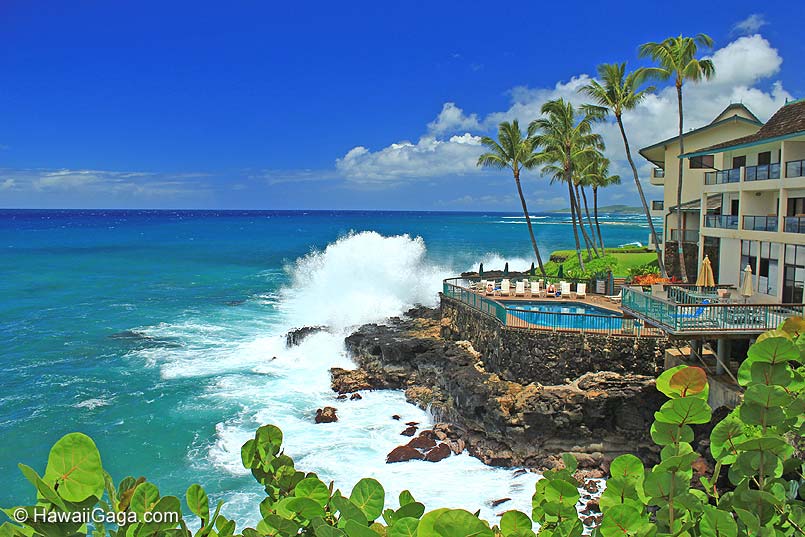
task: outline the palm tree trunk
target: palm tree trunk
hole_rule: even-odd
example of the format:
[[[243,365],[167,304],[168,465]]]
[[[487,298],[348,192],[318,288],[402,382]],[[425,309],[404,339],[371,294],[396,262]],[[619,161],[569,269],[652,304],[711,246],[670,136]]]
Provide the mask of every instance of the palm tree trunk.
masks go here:
[[[644,211],[650,230],[651,235],[655,248],[659,268],[663,278],[667,277],[667,273],[657,235],[646,199],[642,187],[635,164],[632,158],[629,143],[625,131],[621,116],[619,113],[616,118],[624,143],[627,159],[631,167],[637,190],[639,194]]]
[[[578,232],[576,225],[576,219],[574,197],[572,181],[569,173],[566,172],[565,180],[568,186],[571,212],[571,218],[573,229],[578,262],[581,270],[584,271],[584,264],[582,259],[580,242]]]
[[[688,283],[688,277],[686,269],[684,248],[683,244],[684,235],[684,231],[682,223],[682,212],[681,207],[682,203],[683,181],[683,159],[678,157],[678,180],[677,189],[676,210],[678,235],[677,247],[680,269],[680,277],[683,283]],[[684,154],[683,117],[682,84],[677,82],[678,111],[679,121],[679,155]],[[700,210],[704,210],[703,206]]]
[[[595,244],[587,233],[584,223],[580,200],[579,184],[574,185],[576,209],[580,227],[585,243],[588,257],[588,261],[592,259],[592,254],[590,250],[592,243],[592,248],[595,253],[596,257],[599,257]]]
[[[591,218],[586,195],[586,192],[583,185],[581,185],[580,190],[584,207],[585,212],[588,226],[590,230],[590,233],[593,246],[595,249],[596,243],[596,238],[593,223]],[[601,254],[596,250],[597,257],[601,257],[602,253]]]
[[[597,198],[598,187],[594,186],[593,187],[594,216],[596,229],[603,254],[605,256],[605,246],[603,242],[598,216],[598,196]]]
[[[545,276],[545,272],[542,259],[536,242],[531,222],[526,203],[521,186],[519,176],[519,170],[514,170],[514,177],[527,225],[532,245],[538,264],[541,274]]]

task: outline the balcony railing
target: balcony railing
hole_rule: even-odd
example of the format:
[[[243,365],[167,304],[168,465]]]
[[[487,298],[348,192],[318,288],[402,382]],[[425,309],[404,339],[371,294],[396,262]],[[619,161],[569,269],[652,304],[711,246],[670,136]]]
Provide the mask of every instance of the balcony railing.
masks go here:
[[[714,184],[722,184],[739,182],[741,177],[741,169],[738,168],[731,169],[705,173],[705,184],[711,185]]]
[[[786,161],[786,177],[801,177],[805,176],[805,160],[799,160],[795,161]]]
[[[711,228],[734,229],[738,229],[738,215],[705,215],[705,227]]]
[[[778,222],[779,218],[776,216],[752,216],[748,215],[743,217],[743,230],[776,232],[778,229]]]
[[[662,211],[664,208],[664,201],[660,200],[653,200],[651,203],[651,209],[654,211]]]
[[[669,241],[679,241],[681,235],[681,241],[687,243],[698,243],[699,238],[699,234],[698,230],[682,230],[680,235],[680,230],[676,229],[669,229]]]
[[[645,293],[640,288],[624,287],[622,293],[622,309],[627,313],[674,334],[702,334],[759,333],[775,328],[788,318],[805,314],[805,307],[801,304],[771,304],[747,303],[731,301],[723,302],[717,293],[696,303],[678,303],[672,300]],[[703,296],[709,293],[695,293]],[[668,295],[672,294],[669,288]]]
[[[805,233],[805,217],[797,216],[790,216],[785,218],[785,226],[784,228],[785,232],[796,233]]]
[[[780,163],[773,163],[771,164],[753,166],[749,166],[745,168],[745,181],[756,181],[774,179],[780,179]]]
[[[665,170],[661,168],[654,168],[652,171],[652,177],[657,178],[664,178],[665,176]]]

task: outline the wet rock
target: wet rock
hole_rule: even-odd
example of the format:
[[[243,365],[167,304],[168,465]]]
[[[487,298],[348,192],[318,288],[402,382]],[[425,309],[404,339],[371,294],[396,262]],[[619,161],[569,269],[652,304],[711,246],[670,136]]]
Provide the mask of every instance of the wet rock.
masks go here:
[[[392,415],[392,419],[396,420],[397,421],[401,420],[401,416],[394,414],[396,415]]]
[[[415,421],[411,421],[406,423],[407,426],[418,426],[419,424],[420,423]]]
[[[352,400],[361,400],[362,398],[362,396],[358,393],[353,393],[350,397],[349,399]]]
[[[336,408],[327,406],[322,409],[317,409],[316,413],[315,422],[316,424],[325,423],[330,423],[338,421]]]
[[[387,455],[386,462],[391,463],[403,462],[411,460],[422,460],[425,456],[418,450],[409,446],[399,446],[395,448]]]
[[[590,512],[600,512],[600,508],[599,501],[598,499],[593,499],[588,501],[586,505],[586,509]]]
[[[415,426],[411,426],[409,427],[408,427],[400,433],[403,436],[411,436],[411,437],[416,433],[417,429]]]
[[[431,462],[438,462],[448,457],[452,454],[452,450],[450,448],[447,444],[442,443],[431,449],[427,452],[425,456],[425,460]]]
[[[340,394],[335,398],[338,400],[345,400],[347,399],[347,395],[345,394]]]
[[[376,377],[363,370],[348,370],[340,368],[331,368],[331,388],[339,394],[346,394],[375,389],[381,389],[390,387],[383,380]]]
[[[429,449],[435,447],[436,443],[433,439],[420,435],[410,441],[407,445],[419,449]]]
[[[465,441],[459,438],[459,439],[449,441],[448,444],[451,450],[455,454],[461,454],[466,448]]]
[[[511,498],[506,497],[508,498],[502,498],[491,502],[491,507],[494,508],[499,506],[504,503],[511,501]]]
[[[597,493],[599,490],[599,486],[597,482],[593,480],[589,480],[585,481],[583,487],[584,489],[592,494]]]
[[[326,326],[307,326],[291,330],[286,335],[286,346],[290,347],[298,345],[306,338],[311,335],[326,330]]]

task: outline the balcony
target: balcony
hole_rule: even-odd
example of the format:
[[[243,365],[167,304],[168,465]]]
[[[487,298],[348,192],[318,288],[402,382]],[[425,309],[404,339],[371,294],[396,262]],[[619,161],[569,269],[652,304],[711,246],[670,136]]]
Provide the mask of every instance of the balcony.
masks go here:
[[[730,229],[738,229],[738,215],[705,215],[705,227],[711,228]]]
[[[681,230],[682,242],[687,243],[698,243],[699,238],[699,234],[698,230]],[[680,234],[680,230],[676,229],[669,229],[669,241],[679,241]]]
[[[750,216],[748,215],[743,217],[743,221],[742,230],[760,231],[775,232],[778,230],[778,216]]]
[[[786,178],[797,177],[801,177],[805,176],[805,160],[799,160],[795,161],[786,161]]]
[[[710,185],[719,184],[736,183],[740,181],[741,177],[741,168],[734,168],[731,169],[705,173],[705,184]]]
[[[801,216],[786,216],[785,219],[784,228],[785,232],[794,233],[798,233],[800,234],[805,233],[805,217]]]
[[[780,163],[773,163],[771,164],[753,166],[747,166],[745,169],[745,181],[757,181],[773,179],[780,179]]]

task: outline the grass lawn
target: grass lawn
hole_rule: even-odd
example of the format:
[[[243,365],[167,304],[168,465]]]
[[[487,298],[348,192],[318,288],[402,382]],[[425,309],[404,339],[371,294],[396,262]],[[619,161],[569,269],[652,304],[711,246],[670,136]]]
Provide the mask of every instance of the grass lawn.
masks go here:
[[[599,259],[594,257],[591,261],[586,261],[586,251],[581,252],[588,273],[603,272],[610,269],[615,277],[624,277],[628,275],[629,269],[651,263],[656,264],[656,254],[644,248],[625,247],[627,248],[606,248],[606,255]],[[557,275],[560,264],[564,266],[564,274],[571,272],[579,272],[579,267],[575,250],[559,250],[552,253],[549,262],[545,263],[545,270],[550,275]]]

